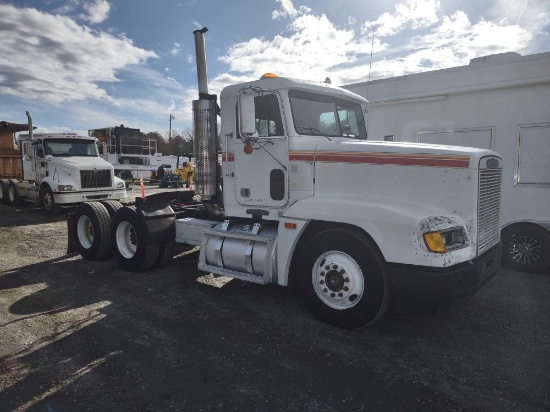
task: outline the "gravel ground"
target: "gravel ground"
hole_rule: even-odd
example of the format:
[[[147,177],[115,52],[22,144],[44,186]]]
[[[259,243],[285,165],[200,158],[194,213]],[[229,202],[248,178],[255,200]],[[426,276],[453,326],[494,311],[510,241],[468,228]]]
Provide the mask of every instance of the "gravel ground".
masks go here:
[[[0,410],[63,411],[265,410],[308,411],[549,411],[550,403],[550,274],[527,274],[503,270],[472,298],[439,309],[436,313],[390,313],[373,327],[356,331],[341,330],[316,321],[299,298],[288,293],[285,287],[252,285],[222,277],[218,279],[197,270],[197,252],[179,254],[168,267],[137,274],[120,270],[113,260],[88,262],[75,255],[66,255],[66,217],[47,215],[38,208],[0,206]]]

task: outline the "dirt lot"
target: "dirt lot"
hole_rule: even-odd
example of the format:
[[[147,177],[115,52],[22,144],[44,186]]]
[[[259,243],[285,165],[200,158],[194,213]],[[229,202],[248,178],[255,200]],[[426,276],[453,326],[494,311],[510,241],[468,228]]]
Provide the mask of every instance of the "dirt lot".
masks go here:
[[[49,217],[39,209],[0,207],[0,410],[63,411],[185,410],[392,411],[549,411],[550,403],[550,274],[525,274],[503,270],[474,297],[439,310],[436,314],[390,313],[373,327],[356,331],[341,330],[316,321],[300,300],[281,287],[255,285],[211,276],[196,270],[197,253],[179,255],[168,268],[137,274],[121,271],[112,260],[90,263],[75,255],[66,255],[66,225],[64,216]]]

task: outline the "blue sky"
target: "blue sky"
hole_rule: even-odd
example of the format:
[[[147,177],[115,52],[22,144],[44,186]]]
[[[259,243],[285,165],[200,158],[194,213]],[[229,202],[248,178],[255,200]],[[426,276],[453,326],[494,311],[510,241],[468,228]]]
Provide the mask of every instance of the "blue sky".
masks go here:
[[[374,39],[371,79],[382,78],[468,64],[469,59],[494,53],[513,51],[525,55],[550,51],[550,2],[546,0],[485,0],[469,1],[447,0],[350,0],[332,1],[310,0],[36,0],[0,1],[0,120],[26,122],[25,110],[30,110],[39,132],[84,131],[89,129],[124,124],[146,132],[157,131],[167,137],[170,112],[174,115],[173,130],[179,131],[191,126],[191,100],[197,97],[193,39],[192,30],[207,26],[206,45],[210,93],[219,93],[225,85],[258,78],[265,72],[273,72],[283,76],[322,81],[329,76],[334,84],[348,84],[368,80],[373,29]]]

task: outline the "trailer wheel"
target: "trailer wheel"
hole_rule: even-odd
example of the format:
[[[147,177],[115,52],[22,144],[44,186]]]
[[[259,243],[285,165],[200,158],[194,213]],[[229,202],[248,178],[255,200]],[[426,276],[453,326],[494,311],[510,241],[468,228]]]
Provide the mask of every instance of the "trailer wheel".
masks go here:
[[[384,261],[377,249],[365,236],[353,230],[343,229],[329,229],[319,233],[307,241],[300,255],[298,263],[298,286],[309,309],[320,319],[333,325],[349,329],[359,328],[372,324],[381,318],[389,306],[389,286],[385,274]]]
[[[534,224],[525,223],[523,224],[516,224],[505,228],[502,232],[503,249],[502,254],[502,265],[507,268],[527,272],[541,272],[550,266],[550,233],[539,226]]]
[[[122,203],[118,201],[112,200],[109,200],[105,201],[101,201],[100,203],[106,208],[108,212],[110,217],[112,218],[116,211],[123,207]]]
[[[159,250],[160,246],[158,242],[152,243],[147,243],[145,237],[145,230],[143,227],[143,223],[138,215],[134,206],[120,208],[113,216],[111,227],[111,241],[114,246],[114,255],[119,265],[124,269],[131,272],[143,271],[152,267],[156,264],[159,257]]]
[[[61,207],[55,203],[54,195],[52,189],[47,185],[41,192],[40,202],[48,214],[59,214],[61,211]]]
[[[95,261],[104,260],[112,255],[109,233],[111,219],[107,210],[101,203],[98,202],[80,203],[74,213],[74,237],[77,241],[79,252],[85,259]]]
[[[19,190],[16,181],[10,179],[8,182],[8,194],[9,204],[13,206],[21,206],[24,202],[23,198],[19,195]]]
[[[0,204],[7,204],[9,201],[8,191],[9,183],[8,179],[0,179]]]

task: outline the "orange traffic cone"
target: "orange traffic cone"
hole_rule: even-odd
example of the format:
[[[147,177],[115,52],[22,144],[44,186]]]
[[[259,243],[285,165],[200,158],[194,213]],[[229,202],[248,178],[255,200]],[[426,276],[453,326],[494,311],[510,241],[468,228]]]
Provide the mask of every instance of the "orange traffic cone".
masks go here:
[[[140,181],[141,193],[141,197],[144,198],[145,198],[145,191],[144,187],[143,180],[142,176],[140,174]]]

